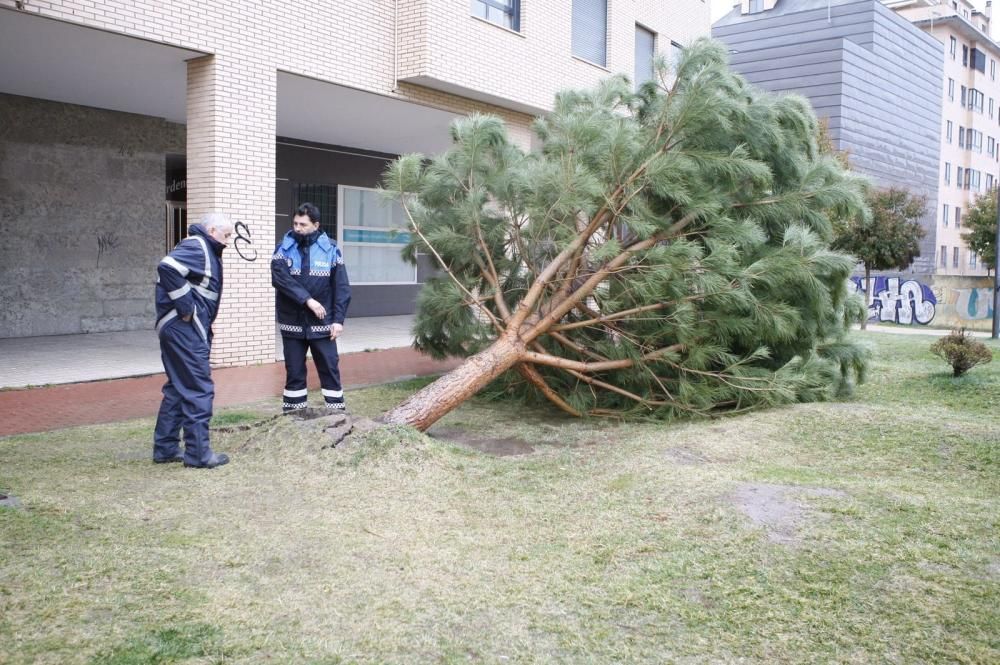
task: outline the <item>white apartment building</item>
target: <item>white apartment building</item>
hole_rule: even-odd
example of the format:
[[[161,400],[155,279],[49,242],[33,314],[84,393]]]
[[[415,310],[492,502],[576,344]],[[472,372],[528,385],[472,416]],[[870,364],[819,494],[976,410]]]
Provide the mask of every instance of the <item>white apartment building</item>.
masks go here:
[[[963,238],[963,217],[977,197],[987,195],[995,196],[1000,172],[1000,81],[997,70],[1000,59],[1000,47],[991,38],[992,2],[985,2],[984,11],[980,11],[968,0],[897,0],[884,3],[944,45],[944,79],[942,83],[941,160],[936,236],[935,272],[942,275],[985,276],[987,272],[976,254],[968,248]]]
[[[532,147],[531,119],[548,111],[558,89],[589,86],[614,73],[648,77],[652,58],[710,33],[709,5],[701,0],[233,0],[0,0],[0,338],[152,328],[154,266],[184,232],[185,223],[215,209],[238,219],[237,238],[225,256],[226,284],[212,361],[230,365],[273,361],[276,348],[269,260],[276,239],[288,229],[290,212],[303,200],[320,205],[325,229],[343,246],[354,288],[352,316],[408,313],[431,263],[409,266],[399,258],[402,220],[373,193],[389,160],[405,152],[438,153],[449,146],[448,123],[475,110],[500,115],[519,144]]]

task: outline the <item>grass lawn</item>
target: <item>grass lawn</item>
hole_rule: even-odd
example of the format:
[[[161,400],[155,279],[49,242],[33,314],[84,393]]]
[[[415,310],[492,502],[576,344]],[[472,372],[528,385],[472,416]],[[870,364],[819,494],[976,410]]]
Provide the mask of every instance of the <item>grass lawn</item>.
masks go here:
[[[473,401],[440,422],[436,431],[492,449],[528,453],[501,457],[400,429],[369,436],[367,443],[320,451],[317,438],[283,419],[246,431],[234,426],[268,416],[274,404],[219,413],[214,448],[231,453],[232,464],[210,472],[151,463],[151,419],[0,439],[0,491],[18,496],[23,509],[0,508],[0,663],[715,663],[719,662],[1000,663],[1000,357],[957,380],[927,349],[934,337],[859,333],[874,349],[872,377],[851,402],[802,405],[718,420],[662,425],[575,420],[513,405]],[[414,390],[414,382],[348,393],[353,412],[374,416]]]

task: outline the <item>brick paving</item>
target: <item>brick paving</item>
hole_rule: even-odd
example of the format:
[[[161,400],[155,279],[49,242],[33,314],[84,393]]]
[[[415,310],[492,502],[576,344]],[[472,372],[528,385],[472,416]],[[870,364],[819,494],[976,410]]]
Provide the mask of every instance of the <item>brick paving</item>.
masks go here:
[[[98,381],[16,390],[0,391],[0,436],[47,431],[75,426],[113,422],[155,415],[158,409],[165,376],[161,373],[142,377]],[[459,360],[436,361],[410,348],[395,348],[342,355],[340,366],[343,384],[347,389],[444,372],[458,365]],[[215,407],[222,407],[254,402],[281,395],[284,381],[284,366],[281,362],[258,365],[215,369],[213,375],[216,390]],[[310,359],[309,389],[319,389],[318,377]]]

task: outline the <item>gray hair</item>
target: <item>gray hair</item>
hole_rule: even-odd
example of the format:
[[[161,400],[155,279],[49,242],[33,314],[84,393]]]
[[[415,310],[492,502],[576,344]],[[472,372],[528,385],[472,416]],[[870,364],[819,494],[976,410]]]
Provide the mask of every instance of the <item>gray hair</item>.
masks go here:
[[[214,212],[203,215],[198,224],[207,231],[213,228],[225,231],[234,231],[234,224],[225,214]]]

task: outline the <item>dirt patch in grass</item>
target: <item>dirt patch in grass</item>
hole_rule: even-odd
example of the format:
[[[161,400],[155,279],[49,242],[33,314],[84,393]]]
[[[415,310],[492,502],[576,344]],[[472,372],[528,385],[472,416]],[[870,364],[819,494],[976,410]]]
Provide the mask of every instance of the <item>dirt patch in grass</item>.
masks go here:
[[[809,487],[756,483],[744,483],[727,496],[727,500],[747,516],[756,525],[763,527],[768,539],[772,542],[785,545],[797,545],[801,543],[800,531],[807,521],[817,519],[821,516],[807,504],[796,497],[825,497],[846,498],[847,494],[843,491],[827,488]]]
[[[713,461],[700,452],[685,446],[680,446],[667,449],[665,453],[668,459],[681,466],[710,464]]]
[[[428,431],[429,435],[436,439],[455,443],[497,457],[523,455],[532,454],[535,449],[531,444],[521,439],[513,437],[498,438],[484,437],[479,434],[458,427],[437,427]]]
[[[21,509],[21,504],[18,498],[3,492],[0,492],[0,508],[4,508]]]

